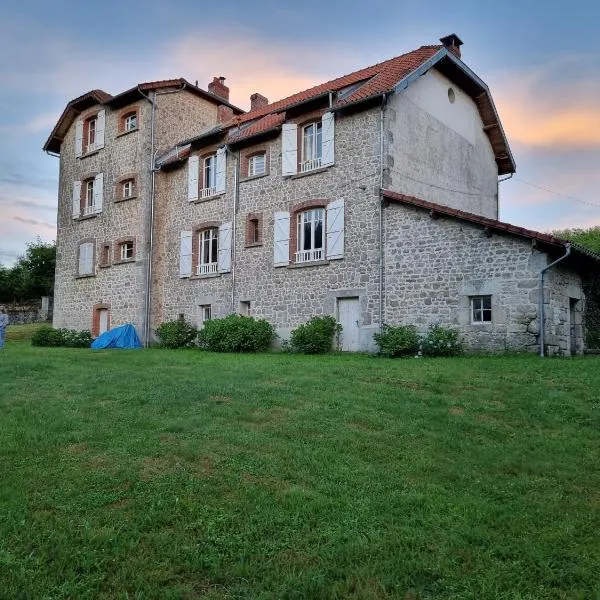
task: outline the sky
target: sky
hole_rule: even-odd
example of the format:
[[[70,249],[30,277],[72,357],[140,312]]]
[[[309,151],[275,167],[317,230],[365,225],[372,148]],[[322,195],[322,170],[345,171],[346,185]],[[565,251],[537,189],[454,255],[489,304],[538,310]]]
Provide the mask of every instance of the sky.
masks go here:
[[[451,3],[434,0],[384,1],[326,3],[317,1],[257,0],[250,4],[233,0],[227,2],[108,0],[99,3],[68,0],[3,0],[3,15],[0,28],[0,264],[10,266],[38,236],[45,241],[55,240],[59,159],[44,154],[43,145],[68,101],[97,87],[114,95],[140,82],[183,77],[205,88],[214,75],[225,75],[232,103],[248,110],[250,94],[258,91],[273,101],[325,81],[425,45],[438,43],[440,37],[455,32],[463,41],[463,61],[489,85],[518,166],[514,177],[500,184],[500,220],[542,231],[600,225],[600,45],[597,41],[600,3],[545,0],[544,4],[509,0],[501,4],[477,0]]]

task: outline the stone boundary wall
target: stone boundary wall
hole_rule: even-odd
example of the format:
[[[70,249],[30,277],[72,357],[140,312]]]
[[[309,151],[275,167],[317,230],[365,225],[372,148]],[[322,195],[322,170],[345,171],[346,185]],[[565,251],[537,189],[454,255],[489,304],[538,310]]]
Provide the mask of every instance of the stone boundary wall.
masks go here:
[[[9,324],[43,323],[52,321],[53,301],[52,297],[43,297],[38,300],[18,303],[6,303],[3,305],[9,317]]]

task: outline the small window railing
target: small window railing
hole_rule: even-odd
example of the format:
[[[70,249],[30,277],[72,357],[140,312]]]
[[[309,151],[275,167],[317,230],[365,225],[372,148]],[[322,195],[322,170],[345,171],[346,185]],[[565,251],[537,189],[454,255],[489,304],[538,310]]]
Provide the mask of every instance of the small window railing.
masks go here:
[[[87,216],[94,213],[94,205],[85,205],[82,212],[83,216]]]
[[[201,189],[200,192],[200,198],[206,198],[211,196],[216,195],[216,188],[214,185],[213,187],[209,187]]]
[[[217,261],[212,263],[202,263],[197,266],[197,275],[204,275],[208,274],[217,273],[218,267]]]
[[[299,251],[295,253],[295,263],[302,263],[323,260],[323,249],[315,249],[309,250]]]
[[[306,172],[320,168],[322,165],[322,161],[321,157],[312,159],[306,160],[301,163],[301,172]]]

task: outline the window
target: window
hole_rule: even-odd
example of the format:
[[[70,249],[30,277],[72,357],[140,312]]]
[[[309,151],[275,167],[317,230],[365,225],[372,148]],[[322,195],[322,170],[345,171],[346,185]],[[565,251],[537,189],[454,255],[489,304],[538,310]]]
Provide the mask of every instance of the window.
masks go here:
[[[109,243],[103,245],[100,257],[100,262],[99,266],[102,267],[110,266],[110,258],[111,246]]]
[[[259,220],[256,218],[250,220],[250,242],[253,244],[258,244],[260,241],[260,237]]]
[[[206,229],[199,232],[198,246],[199,250],[197,270],[198,275],[217,273],[218,267],[218,228],[214,228]]]
[[[96,151],[104,147],[105,111],[106,110],[102,109],[97,112],[77,121],[75,127],[75,157],[82,157],[86,154]]]
[[[96,140],[97,122],[97,117],[93,117],[86,121],[86,133],[85,142],[86,152],[89,152],[95,149]]]
[[[250,157],[248,160],[248,177],[264,174],[266,170],[266,153],[262,153]]]
[[[94,213],[94,188],[95,180],[91,179],[85,182],[83,204],[82,209],[82,213],[84,216],[89,215]]]
[[[475,296],[471,297],[471,321],[473,324],[480,323],[492,323],[492,306],[490,294],[485,296]]]
[[[210,303],[206,305],[200,305],[200,309],[199,326],[201,327],[203,326],[205,322],[211,320],[212,316],[212,312]]]
[[[134,195],[134,180],[130,179],[123,182],[122,187],[122,198],[124,199],[128,199],[133,197]]]
[[[246,247],[249,247],[262,245],[262,213],[249,213],[246,218],[246,236],[245,243]]]
[[[302,147],[301,170],[303,172],[313,170],[321,167],[322,161],[322,122],[316,122],[305,126],[302,130]]]
[[[127,132],[137,129],[137,114],[138,113],[134,112],[127,115],[124,120],[124,131]]]
[[[78,259],[78,276],[87,276],[94,275],[94,260],[95,242],[83,242],[79,244]]]
[[[216,154],[214,154],[204,158],[203,165],[203,180],[204,186],[201,192],[201,197],[203,198],[211,196],[216,194]]]
[[[297,213],[297,250],[295,254],[295,262],[299,263],[304,262],[323,260],[324,236],[324,208],[316,208]]]
[[[134,243],[131,241],[127,241],[120,244],[119,249],[120,247],[120,260],[125,261],[133,259],[134,255]]]
[[[240,315],[245,316],[250,316],[251,314],[251,305],[250,301],[240,301],[240,307],[239,311]]]

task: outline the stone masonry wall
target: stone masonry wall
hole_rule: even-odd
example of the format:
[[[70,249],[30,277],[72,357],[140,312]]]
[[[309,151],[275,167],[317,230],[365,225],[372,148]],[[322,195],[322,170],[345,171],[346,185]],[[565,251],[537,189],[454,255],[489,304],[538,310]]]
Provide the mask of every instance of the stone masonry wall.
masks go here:
[[[173,172],[159,174],[160,199],[157,219],[161,226],[156,257],[155,282],[160,291],[155,297],[156,303],[153,308],[153,329],[164,320],[175,318],[181,313],[196,323],[200,304],[212,304],[214,317],[238,311],[242,301],[251,303],[251,314],[269,320],[285,338],[290,329],[318,314],[336,314],[336,297],[359,297],[361,309],[360,323],[366,346],[371,343],[371,332],[378,327],[379,248],[378,244],[379,125],[379,109],[373,109],[347,117],[337,117],[335,135],[335,165],[313,173],[284,178],[281,174],[281,136],[259,147],[267,149],[268,174],[240,180],[238,208],[235,218],[235,287],[232,294],[232,274],[206,278],[179,278],[180,231],[208,221],[233,221],[235,155],[228,153],[226,194],[203,202],[189,203],[187,199],[187,165]],[[339,198],[345,199],[345,254],[343,259],[327,261],[317,265],[273,267],[274,212],[290,209],[302,201],[320,199],[325,204]],[[262,213],[262,245],[246,247],[246,216],[251,213]],[[252,154],[253,147],[244,148],[243,155]]]
[[[519,350],[538,351],[538,273],[550,260],[546,253],[533,249],[529,240],[513,236],[493,234],[488,238],[481,227],[449,218],[432,219],[426,211],[410,206],[391,204],[385,210],[385,322],[390,325],[415,324],[423,334],[429,325],[438,324],[459,328],[468,347],[473,350]],[[546,309],[546,338],[549,354],[569,354],[571,349],[569,325],[569,297],[583,299],[580,278],[571,269],[555,269],[548,274],[545,287]],[[492,324],[471,324],[470,296],[492,295]],[[580,328],[575,346],[578,352],[582,350],[582,333]]]
[[[138,129],[124,134],[118,134],[118,122],[124,108],[112,110],[107,106],[96,106],[85,112],[82,116],[104,108],[106,117],[104,148],[81,158],[76,158],[74,150],[75,121],[72,125],[61,146],[55,295],[54,326],[81,329],[91,329],[94,306],[99,303],[109,305],[111,326],[127,322],[133,323],[141,336],[144,322],[149,227],[151,198],[151,103],[141,99],[129,106],[138,108]],[[204,127],[216,118],[216,106],[186,91],[178,91],[171,94],[158,94],[156,98],[156,147],[166,147],[187,136],[192,122]],[[101,172],[104,177],[104,196],[102,213],[88,218],[72,219],[72,188],[74,180],[81,180]],[[78,247],[82,240],[95,242],[95,276],[77,278]],[[130,262],[121,262],[114,259],[118,241],[127,238],[135,239],[135,259]],[[136,175],[136,197],[119,202],[117,183],[125,175]],[[100,265],[103,244],[110,244],[111,261],[107,267]]]

